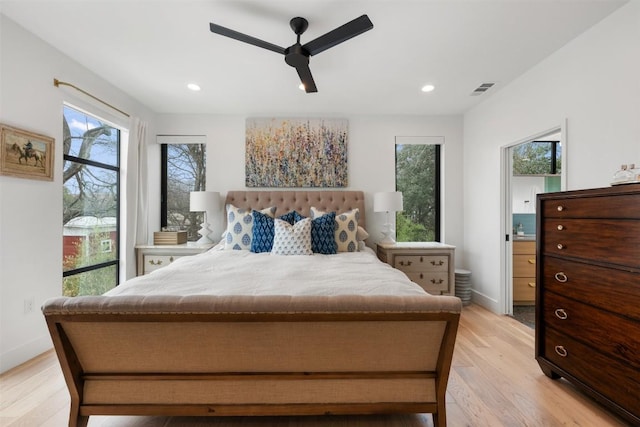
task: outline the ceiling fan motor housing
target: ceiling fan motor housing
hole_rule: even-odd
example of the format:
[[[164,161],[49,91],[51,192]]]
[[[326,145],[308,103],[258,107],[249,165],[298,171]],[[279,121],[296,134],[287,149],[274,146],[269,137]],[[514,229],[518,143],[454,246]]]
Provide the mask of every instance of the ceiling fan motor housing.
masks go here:
[[[309,54],[298,42],[285,50],[285,62],[289,65],[293,67],[297,67],[303,65],[307,65],[309,62]]]

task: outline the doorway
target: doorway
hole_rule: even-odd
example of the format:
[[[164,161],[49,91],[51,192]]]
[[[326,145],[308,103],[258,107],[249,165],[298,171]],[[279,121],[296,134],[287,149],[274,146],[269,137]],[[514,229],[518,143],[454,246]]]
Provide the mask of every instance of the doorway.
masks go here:
[[[535,303],[536,269],[536,206],[537,194],[566,190],[566,168],[567,150],[565,125],[544,131],[508,145],[502,148],[503,180],[503,228],[505,237],[502,260],[503,266],[503,286],[501,294],[505,314],[512,315],[516,314],[523,323],[532,326]]]

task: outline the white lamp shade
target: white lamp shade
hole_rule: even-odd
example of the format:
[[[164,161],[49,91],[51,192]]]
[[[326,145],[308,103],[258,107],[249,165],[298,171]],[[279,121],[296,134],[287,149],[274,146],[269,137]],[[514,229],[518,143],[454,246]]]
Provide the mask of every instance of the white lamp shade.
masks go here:
[[[397,212],[403,210],[403,197],[402,192],[379,192],[374,194],[374,212]]]
[[[220,207],[219,192],[201,191],[190,192],[190,211],[194,212],[217,211]]]

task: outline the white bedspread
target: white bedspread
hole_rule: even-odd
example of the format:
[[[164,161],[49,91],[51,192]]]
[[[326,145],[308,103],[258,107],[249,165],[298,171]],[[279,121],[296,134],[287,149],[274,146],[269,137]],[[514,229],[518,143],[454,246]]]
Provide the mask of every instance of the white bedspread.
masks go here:
[[[290,295],[422,295],[426,292],[418,285],[410,281],[405,274],[378,260],[371,248],[361,252],[332,255],[294,256],[280,256],[267,253],[256,254],[245,251],[227,251],[214,249],[198,255],[179,258],[170,265],[143,276],[134,278],[109,291],[105,295]]]

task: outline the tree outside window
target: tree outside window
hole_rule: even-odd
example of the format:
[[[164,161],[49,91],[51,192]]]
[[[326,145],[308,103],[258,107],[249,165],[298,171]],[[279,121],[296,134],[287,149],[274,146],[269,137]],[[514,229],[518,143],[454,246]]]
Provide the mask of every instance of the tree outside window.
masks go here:
[[[117,285],[118,281],[119,203],[119,162],[120,130],[97,118],[65,105],[63,114],[63,295],[69,296],[101,294]]]
[[[434,144],[396,144],[396,191],[403,192],[403,199],[404,211],[396,213],[396,242],[440,241],[440,145]]]
[[[200,237],[198,231],[205,215],[201,212],[191,212],[189,204],[191,191],[206,191],[206,144],[192,143],[177,144],[162,144],[161,148],[162,166],[162,177],[161,227],[172,230],[186,230],[188,241],[197,241]]]

